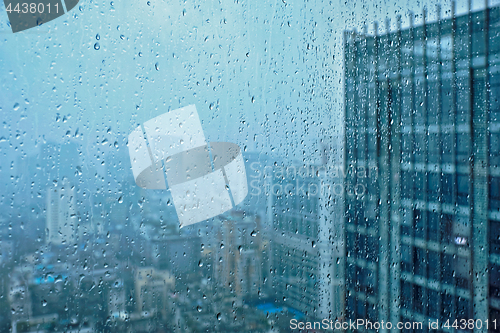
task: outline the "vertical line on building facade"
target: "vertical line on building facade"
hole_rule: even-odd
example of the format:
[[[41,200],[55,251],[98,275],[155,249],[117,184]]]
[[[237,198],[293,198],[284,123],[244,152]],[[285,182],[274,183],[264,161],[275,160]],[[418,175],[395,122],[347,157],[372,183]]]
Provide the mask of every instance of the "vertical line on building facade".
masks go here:
[[[429,151],[428,147],[430,138],[428,110],[429,102],[429,77],[427,56],[428,48],[427,42],[428,36],[427,15],[427,11],[424,7],[422,14],[423,18],[422,35],[422,55],[423,75],[422,80],[424,97],[423,95],[422,117],[424,121],[423,134],[424,139],[422,145],[423,164],[424,168],[420,171],[423,178],[422,186],[423,185],[422,193],[423,205],[421,208],[419,216],[421,220],[421,226],[423,229],[420,233],[421,237],[425,240],[423,249],[427,255],[428,247],[427,246],[429,203],[428,190],[429,186],[428,182],[430,169],[429,164]],[[428,299],[428,292],[429,288],[428,283],[428,279],[425,279],[422,294],[423,299]],[[428,315],[428,307],[423,307],[422,311],[424,315]]]
[[[437,79],[438,83],[437,86],[438,90],[437,95],[438,118],[437,139],[437,163],[439,167],[439,178],[437,202],[438,209],[437,212],[439,214],[434,221],[437,225],[438,239],[441,228],[442,204],[443,190],[443,160],[442,156],[444,152],[442,138],[442,123],[443,117],[442,94],[442,87],[443,83],[442,76],[442,70],[443,62],[441,45],[442,29],[441,6],[437,4],[436,8],[438,20],[437,45],[437,54],[436,56],[438,68]],[[437,271],[437,276],[441,276],[442,272],[442,257],[440,252],[437,258],[437,267],[430,268]],[[437,301],[437,308],[441,310],[442,302],[440,296]]]

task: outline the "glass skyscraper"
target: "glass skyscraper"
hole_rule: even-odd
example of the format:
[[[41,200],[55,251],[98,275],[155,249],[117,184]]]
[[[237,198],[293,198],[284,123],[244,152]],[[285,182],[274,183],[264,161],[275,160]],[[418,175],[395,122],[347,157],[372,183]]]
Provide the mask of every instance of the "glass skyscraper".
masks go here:
[[[489,320],[488,331],[500,331],[498,323],[494,328],[493,320],[500,321],[500,68],[500,7],[488,9],[426,23],[425,11],[422,24],[403,29],[399,19],[396,31],[390,31],[388,21],[383,31],[375,24],[374,34],[345,32],[345,165],[348,184],[366,186],[367,196],[345,198],[347,309],[347,318],[397,322],[417,321],[423,323],[422,329],[415,327],[403,331],[428,331],[427,322],[439,319],[441,331],[460,331],[460,319],[482,320],[483,328],[474,325],[465,329],[486,332],[485,323]],[[448,319],[450,327],[442,327]],[[457,318],[459,326],[452,327]]]
[[[275,296],[279,303],[289,308],[299,311],[304,318],[336,320],[343,315],[344,305],[344,255],[341,201],[343,193],[334,169],[327,164],[306,164],[294,163],[287,166],[277,166],[265,179],[270,181],[264,185],[269,194],[269,210],[272,215],[273,230],[270,245],[272,252],[271,269],[273,273],[271,277]]]

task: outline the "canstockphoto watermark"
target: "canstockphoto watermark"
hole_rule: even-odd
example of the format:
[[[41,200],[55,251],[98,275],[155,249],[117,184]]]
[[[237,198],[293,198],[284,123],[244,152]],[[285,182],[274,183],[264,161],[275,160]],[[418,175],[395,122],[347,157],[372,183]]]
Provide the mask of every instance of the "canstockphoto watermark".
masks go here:
[[[252,162],[250,166],[249,179],[250,195],[255,196],[259,196],[263,194],[278,196],[289,195],[293,195],[306,197],[355,196],[359,198],[367,194],[367,184],[375,182],[378,176],[378,169],[375,167],[370,168],[362,166],[345,168],[341,165],[326,166],[322,165],[284,166],[264,166],[258,162]],[[354,183],[351,179],[355,179]]]

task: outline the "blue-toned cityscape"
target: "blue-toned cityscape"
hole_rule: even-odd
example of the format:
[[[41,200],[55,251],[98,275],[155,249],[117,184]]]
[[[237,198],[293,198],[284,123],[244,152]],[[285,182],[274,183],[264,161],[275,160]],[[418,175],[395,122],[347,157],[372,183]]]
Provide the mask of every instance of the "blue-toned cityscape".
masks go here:
[[[213,3],[163,2],[150,0],[133,12],[129,4],[81,1],[70,14],[19,33],[1,35],[4,24],[0,22],[0,78],[5,79],[0,96],[0,324],[0,332],[266,332],[500,332],[500,8],[495,2],[414,2],[378,5],[362,1],[343,5],[338,13],[324,1],[297,3],[267,1],[259,5],[242,1]],[[186,138],[179,136],[191,120]],[[157,23],[159,15],[170,23]]]

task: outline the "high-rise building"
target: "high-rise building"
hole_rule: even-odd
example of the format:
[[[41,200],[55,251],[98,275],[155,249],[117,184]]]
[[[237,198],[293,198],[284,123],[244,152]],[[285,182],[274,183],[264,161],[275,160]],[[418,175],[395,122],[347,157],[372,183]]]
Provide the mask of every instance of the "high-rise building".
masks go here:
[[[67,244],[71,244],[77,239],[77,227],[79,223],[77,221],[77,187],[81,181],[81,167],[78,150],[78,145],[72,142],[68,142],[63,144],[47,143],[42,145],[37,166],[37,172],[28,176],[33,177],[33,183],[38,187],[36,191],[45,192],[46,208],[46,227],[47,233],[46,238],[47,242],[56,245]]]
[[[265,251],[262,242],[262,235],[261,220],[260,216],[242,211],[233,211],[220,216],[220,224],[218,223],[216,238],[217,242],[214,247],[213,264],[213,269],[215,280],[226,294],[230,295],[240,302],[243,300],[257,299],[262,291],[263,275],[262,267],[263,263],[263,255]]]
[[[76,238],[77,226],[77,222],[75,200],[75,192],[74,188],[67,179],[64,179],[58,187],[50,188],[47,191],[47,212],[46,216],[47,242],[56,245],[66,244],[67,245],[72,245]]]
[[[273,171],[272,179],[264,186],[270,197],[269,204],[273,225],[270,244],[272,251],[273,288],[277,301],[304,314],[308,318],[329,319],[333,320],[343,318],[344,308],[344,257],[342,213],[341,207],[343,192],[343,186],[336,178],[327,164],[309,165],[292,164],[288,166],[276,166]]]
[[[167,309],[168,295],[175,287],[175,277],[165,270],[156,270],[151,267],[144,267],[136,270],[134,280],[135,296],[137,300],[136,307],[136,312],[141,313],[145,311],[155,314],[157,312],[162,313],[163,317],[166,318]]]
[[[449,329],[440,327],[442,331],[457,331],[452,325],[456,319],[481,319],[483,327],[476,325],[473,331],[485,331],[485,320],[490,320],[489,331],[499,331],[490,323],[500,319],[500,246],[500,166],[500,8],[488,8],[481,11],[443,19],[427,23],[425,11],[423,24],[402,29],[400,19],[396,31],[390,31],[388,22],[384,34],[378,34],[379,27],[375,24],[374,34],[345,32],[345,166],[347,170],[347,183],[366,187],[368,194],[362,197],[345,197],[347,306],[347,317],[381,322],[418,321],[424,323],[423,328],[414,327],[408,331],[428,331],[428,320],[439,319],[444,325],[449,318]],[[374,331],[366,327],[358,327],[360,331]],[[367,177],[366,170],[374,171]]]

